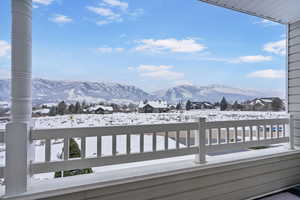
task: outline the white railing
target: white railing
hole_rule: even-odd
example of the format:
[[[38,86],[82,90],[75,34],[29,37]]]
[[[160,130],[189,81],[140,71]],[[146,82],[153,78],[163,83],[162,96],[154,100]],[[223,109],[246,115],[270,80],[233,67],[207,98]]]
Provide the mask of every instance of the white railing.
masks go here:
[[[171,157],[189,155],[196,155],[196,163],[205,163],[205,157],[207,153],[219,152],[229,150],[245,149],[260,146],[265,146],[273,144],[285,143],[289,141],[288,119],[241,120],[237,121],[226,121],[206,122],[204,118],[200,118],[197,122],[144,125],[114,126],[104,127],[76,128],[50,129],[39,129],[31,131],[31,139],[34,141],[43,141],[45,150],[45,161],[31,163],[31,173],[34,174],[86,168],[150,160],[167,158]],[[61,160],[51,160],[52,140],[63,140],[63,155]],[[69,158],[69,142],[71,138],[76,138],[80,140],[81,158]],[[90,157],[86,156],[86,144],[89,137],[96,138],[96,150],[97,148],[96,156]],[[103,137],[111,137],[111,155],[102,155]],[[117,150],[117,136],[123,136],[126,149],[121,154]],[[152,137],[152,150],[144,150],[144,137]],[[136,152],[132,152],[132,136],[139,136],[138,144],[139,150]],[[158,136],[164,139],[163,147],[158,148],[157,141]],[[0,177],[3,177],[3,166],[0,170]],[[171,140],[173,145],[169,146]]]

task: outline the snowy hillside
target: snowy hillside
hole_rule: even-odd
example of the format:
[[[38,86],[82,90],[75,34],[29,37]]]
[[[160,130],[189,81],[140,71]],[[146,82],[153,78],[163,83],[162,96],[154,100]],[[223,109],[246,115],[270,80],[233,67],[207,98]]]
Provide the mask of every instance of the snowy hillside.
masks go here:
[[[160,97],[169,102],[177,102],[181,100],[189,100],[187,99],[198,101],[202,101],[219,102],[223,96],[228,100],[231,101],[239,100],[237,101],[243,101],[251,99],[258,97],[272,96],[274,94],[268,94],[256,91],[236,88],[220,85],[216,85],[204,86],[200,87],[191,85],[180,85],[182,86],[177,86],[166,90],[162,90],[155,92],[155,96],[156,95]]]
[[[176,103],[181,100],[185,101],[185,100],[191,99],[189,100],[219,102],[224,95],[228,101],[233,101],[237,100],[242,101],[252,99],[258,97],[263,97],[272,96],[272,94],[249,90],[242,89],[219,85],[214,85],[199,87],[198,86],[186,85],[177,86],[166,90],[162,90],[158,91],[153,94],[148,93],[137,87],[115,83],[71,81],[56,81],[41,79],[33,79],[33,104],[51,103],[55,103],[63,100],[69,102],[80,101],[95,102],[106,101],[118,103],[128,103],[132,102],[136,103],[142,100],[149,99],[147,100],[163,99],[171,103]],[[0,101],[9,101],[9,90],[10,92],[9,80],[0,80]]]
[[[33,79],[33,100],[34,104],[47,103],[51,103],[60,101],[64,100],[69,102],[78,101],[96,102],[103,101],[109,101],[119,103],[124,103],[137,102],[143,99],[153,99],[153,96],[134,86],[118,84],[118,83],[91,82],[67,81],[56,81],[41,79]],[[9,100],[9,80],[2,80],[0,83],[0,100],[7,101]]]

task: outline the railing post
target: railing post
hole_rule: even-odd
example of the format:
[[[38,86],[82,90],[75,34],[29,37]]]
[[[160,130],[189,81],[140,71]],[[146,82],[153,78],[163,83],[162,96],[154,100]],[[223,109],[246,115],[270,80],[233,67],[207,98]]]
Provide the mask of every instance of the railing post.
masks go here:
[[[295,126],[294,128],[295,122],[294,117],[291,113],[289,116],[289,129],[288,127],[289,133],[290,149],[293,150],[295,149],[294,140],[294,136]]]
[[[198,129],[198,133],[196,133],[195,142],[197,146],[198,144],[199,149],[199,153],[195,156],[195,162],[201,164],[206,163],[206,119],[204,118],[199,118],[198,121],[199,124]]]
[[[5,179],[5,195],[8,196],[16,195],[27,191],[28,183],[30,180],[30,163],[33,157],[34,151],[32,151],[33,146],[30,139],[30,128],[32,108],[31,87],[31,77],[32,69],[31,58],[32,22],[32,0],[11,0],[12,4],[12,32],[11,75],[11,122],[6,127],[5,141],[6,143],[6,166],[4,171]]]

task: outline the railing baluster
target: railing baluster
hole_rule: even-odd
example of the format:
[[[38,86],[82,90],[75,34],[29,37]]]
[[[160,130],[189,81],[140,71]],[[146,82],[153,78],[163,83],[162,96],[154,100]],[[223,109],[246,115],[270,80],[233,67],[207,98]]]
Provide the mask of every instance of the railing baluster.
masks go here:
[[[217,138],[218,144],[221,144],[221,130],[222,129],[218,128],[218,134]]]
[[[157,151],[157,134],[155,133],[153,133],[152,139],[153,139],[152,143],[153,149],[152,147],[154,153],[155,152]]]
[[[69,148],[70,138],[69,137],[65,137],[64,140],[63,155],[64,160],[68,160],[69,158]]]
[[[243,142],[245,143],[246,142],[246,138],[245,133],[246,135],[245,130],[245,126],[242,127],[242,132]]]
[[[176,149],[179,149],[180,145],[180,141],[179,143],[180,137],[180,131],[176,131]]]
[[[210,127],[209,132],[209,137],[208,142],[209,140],[209,145],[212,145],[212,129]]]
[[[228,126],[226,129],[226,143],[228,144],[230,140],[230,130]]]
[[[86,137],[82,136],[81,139],[81,158],[84,159],[86,158]]]
[[[261,130],[260,132],[261,126],[259,124],[257,127],[257,141],[260,141],[260,134]]]
[[[46,139],[45,144],[45,161],[48,162],[51,160],[51,139]]]
[[[191,145],[191,135],[190,130],[187,130],[187,147],[190,147]]]
[[[112,155],[115,156],[117,155],[117,138],[116,137],[118,136],[114,135],[112,137]]]
[[[131,153],[131,135],[130,134],[126,134],[126,153],[129,154]]]
[[[144,151],[144,133],[140,134],[140,153],[143,153]]]
[[[236,127],[233,128],[235,129],[234,136],[235,137],[234,142],[237,143],[238,141],[238,128]]]
[[[165,140],[164,143],[165,141],[164,147],[165,145],[165,150],[168,150],[168,132],[165,132]]]
[[[101,157],[102,155],[102,136],[97,136],[97,157]]]
[[[271,129],[270,128],[271,135],[271,139],[273,139],[273,125],[272,124],[270,125]]]

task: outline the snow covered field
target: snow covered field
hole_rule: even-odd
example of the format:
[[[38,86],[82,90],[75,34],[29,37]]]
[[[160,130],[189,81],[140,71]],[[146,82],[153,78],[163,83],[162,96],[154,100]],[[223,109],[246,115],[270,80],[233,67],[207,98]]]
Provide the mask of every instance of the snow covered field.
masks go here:
[[[116,125],[152,124],[165,123],[175,123],[189,121],[193,121],[199,117],[205,117],[209,121],[241,120],[250,119],[262,119],[283,118],[287,117],[286,112],[272,112],[236,111],[203,110],[192,110],[190,111],[179,112],[169,113],[117,113],[101,115],[99,114],[89,114],[69,115],[50,117],[34,118],[33,123],[35,128],[56,128],[79,127],[109,126]],[[4,129],[5,123],[0,123],[0,129]]]

